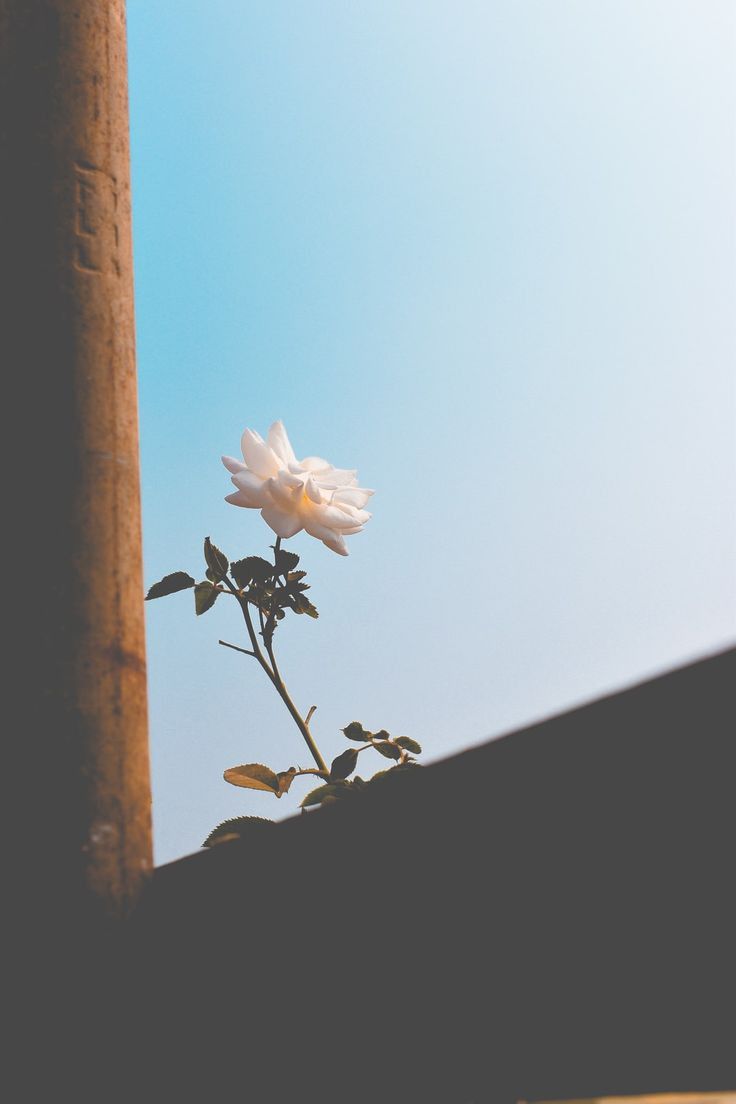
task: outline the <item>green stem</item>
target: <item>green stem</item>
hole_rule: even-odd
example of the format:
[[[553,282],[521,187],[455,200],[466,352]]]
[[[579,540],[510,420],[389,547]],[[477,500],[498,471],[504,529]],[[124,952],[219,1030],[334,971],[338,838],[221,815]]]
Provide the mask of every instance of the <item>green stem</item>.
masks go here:
[[[324,771],[329,770],[312,737],[307,723],[301,716],[295,706],[286,688],[278,668],[273,649],[272,640],[265,643],[273,671],[272,682],[298,727],[319,770]]]
[[[263,616],[259,606],[259,614],[263,639],[270,661],[271,667],[263,655],[257,639],[246,597],[239,592],[226,576],[223,581],[237,598],[241,607],[252,647],[252,654],[257,660],[274,686],[302,735],[319,771],[329,772],[309,729],[309,723],[315,707],[311,708],[306,721],[300,714],[293,702],[283,681],[274,655],[272,634],[269,638],[264,631]],[[274,551],[276,556],[280,548],[281,538],[277,537]]]

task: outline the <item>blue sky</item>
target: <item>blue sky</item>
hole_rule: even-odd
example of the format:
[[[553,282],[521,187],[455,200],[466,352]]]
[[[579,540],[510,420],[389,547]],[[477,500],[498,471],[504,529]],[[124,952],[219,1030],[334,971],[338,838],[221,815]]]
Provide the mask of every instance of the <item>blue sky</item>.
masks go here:
[[[224,0],[128,0],[129,49],[146,582],[179,568],[201,576],[201,540],[208,534],[233,558],[266,552],[273,537],[256,512],[230,507],[220,453],[235,453],[245,425],[262,431],[282,417],[299,456],[316,453],[359,472],[361,484],[376,488],[373,519],[343,560],[303,533],[290,542],[309,571],[321,620],[296,619],[282,630],[282,669],[299,705],[318,704],[313,730],[328,759],[344,747],[338,729],[352,719],[419,738],[432,760],[724,645],[736,637],[736,405],[734,393],[736,270],[736,8],[715,0],[500,2],[296,0],[251,6]],[[160,862],[191,852],[217,821],[236,815],[288,816],[298,802],[235,789],[221,781],[223,768],[255,760],[281,768],[309,759],[287,714],[253,661],[216,646],[220,635],[237,642],[240,626],[230,605],[195,619],[189,593],[147,605],[156,854]]]

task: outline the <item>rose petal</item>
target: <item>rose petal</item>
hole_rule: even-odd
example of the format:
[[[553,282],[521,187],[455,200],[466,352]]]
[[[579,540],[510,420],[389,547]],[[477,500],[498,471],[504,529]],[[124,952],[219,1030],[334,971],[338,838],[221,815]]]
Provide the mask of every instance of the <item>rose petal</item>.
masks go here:
[[[318,512],[314,511],[303,516],[303,525],[306,532],[310,535],[318,539],[323,540],[340,535],[332,527],[325,524],[322,520]]]
[[[334,489],[345,486],[352,486],[356,484],[357,471],[333,468],[326,471],[313,473],[316,482],[322,487],[328,489]]]
[[[244,458],[249,468],[254,472],[264,478],[275,475],[279,467],[278,460],[268,445],[264,443],[259,434],[247,428],[241,437],[241,446]]]
[[[330,549],[343,556],[348,556],[349,553],[342,536],[336,536],[329,539],[323,540],[323,543]]]
[[[342,503],[359,508],[364,507],[369,499],[375,492],[371,490],[355,487],[338,488],[333,495],[332,502],[336,504]]]
[[[326,546],[332,550],[342,555],[347,555],[348,553],[342,536],[317,520],[316,512],[304,518],[304,527],[307,533],[323,541]]]
[[[260,507],[268,502],[266,483],[252,472],[246,469],[231,476],[231,481],[243,497],[242,501],[248,500],[248,505],[252,507]]]
[[[304,477],[290,472],[285,469],[281,469],[278,474],[278,480],[288,488],[293,489],[298,487],[301,488],[304,486]]]
[[[286,486],[277,478],[270,478],[266,484],[267,490],[277,507],[289,513],[295,512],[295,508],[302,496],[302,489],[301,484],[297,487],[292,489]]]
[[[225,496],[225,501],[236,506],[248,508],[254,508],[261,504],[251,502],[250,497],[245,492],[239,491]]]
[[[293,536],[303,528],[300,518],[294,513],[288,513],[275,507],[269,506],[261,509],[261,516],[277,535],[285,539]]]
[[[351,523],[364,525],[372,516],[372,514],[364,510],[359,509],[345,503],[337,502],[333,500],[330,508],[339,510],[351,519]]]
[[[228,471],[233,474],[238,472],[247,470],[245,463],[241,460],[228,456],[222,456],[221,458],[222,462]]]
[[[357,525],[361,525],[369,518],[365,511],[356,511],[353,507],[325,506],[319,508],[315,513],[319,523],[340,531]]]
[[[313,479],[308,477],[304,486],[305,492],[309,499],[315,504],[320,505],[323,503],[323,495]]]
[[[268,444],[277,457],[285,464],[294,463],[296,458],[283,423],[280,420],[273,423],[269,429],[267,438]]]
[[[328,461],[316,456],[311,456],[306,458],[299,463],[300,468],[313,473],[330,469],[331,467]]]
[[[266,482],[258,475],[246,468],[236,473],[231,476],[231,482],[240,489],[250,490],[255,493],[263,489]]]

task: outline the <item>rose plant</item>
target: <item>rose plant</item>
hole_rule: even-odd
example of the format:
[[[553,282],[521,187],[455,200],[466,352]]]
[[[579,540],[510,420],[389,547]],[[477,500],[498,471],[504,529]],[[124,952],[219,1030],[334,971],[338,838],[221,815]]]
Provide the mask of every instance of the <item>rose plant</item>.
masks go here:
[[[205,614],[222,595],[235,600],[243,617],[249,648],[222,640],[218,643],[255,659],[284,703],[309,750],[314,766],[274,770],[259,763],[247,763],[227,769],[223,778],[234,786],[266,792],[281,799],[297,777],[306,776],[320,780],[300,802],[303,810],[355,797],[369,787],[400,776],[417,765],[415,757],[422,749],[414,739],[404,736],[393,737],[385,730],[371,732],[354,720],[341,731],[351,745],[327,766],[310,731],[315,705],[302,715],[289,694],[276,659],[274,641],[277,628],[289,613],[317,618],[317,610],[307,595],[306,571],[298,569],[300,556],[281,547],[281,542],[303,530],[342,556],[348,555],[345,537],[360,533],[371,516],[364,508],[374,491],[359,487],[355,470],[339,469],[316,455],[297,460],[282,421],[271,425],[265,440],[254,430],[246,429],[241,437],[242,460],[225,455],[222,460],[236,489],[225,500],[236,506],[257,510],[276,535],[272,561],[253,555],[231,562],[207,537],[204,542],[205,578],[199,582],[186,572],[178,571],[164,577],[147,591],[147,601],[192,588],[196,615]],[[204,842],[206,846],[241,837],[268,822],[262,818],[238,817],[217,826]],[[392,764],[366,781],[355,773],[360,753],[372,749]]]

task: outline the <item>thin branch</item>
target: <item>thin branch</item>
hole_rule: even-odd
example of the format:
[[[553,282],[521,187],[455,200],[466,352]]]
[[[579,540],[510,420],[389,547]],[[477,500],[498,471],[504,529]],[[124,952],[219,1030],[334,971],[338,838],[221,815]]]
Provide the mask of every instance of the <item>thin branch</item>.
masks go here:
[[[306,716],[305,720],[305,724],[308,728],[313,715],[317,708],[317,705],[312,705],[309,710]]]
[[[247,655],[256,658],[256,654],[254,651],[242,648],[233,644],[227,642],[223,640],[218,640],[219,644]]]
[[[240,593],[227,576],[223,580],[228,588],[237,598],[242,611],[253,650],[254,656],[272,681],[274,681],[273,672],[264,658],[258,643],[248,606],[248,600],[246,596]]]

